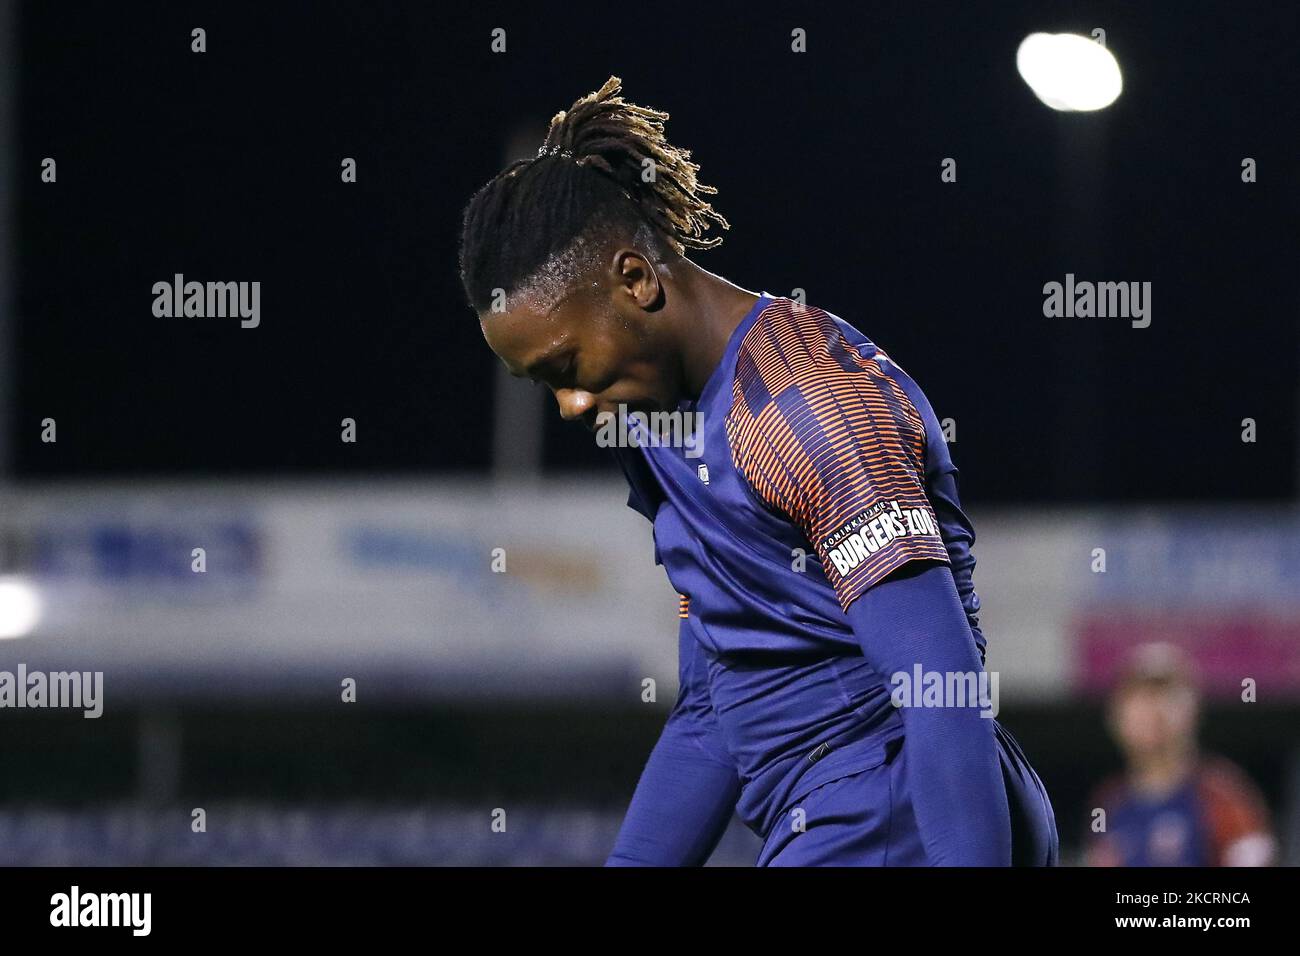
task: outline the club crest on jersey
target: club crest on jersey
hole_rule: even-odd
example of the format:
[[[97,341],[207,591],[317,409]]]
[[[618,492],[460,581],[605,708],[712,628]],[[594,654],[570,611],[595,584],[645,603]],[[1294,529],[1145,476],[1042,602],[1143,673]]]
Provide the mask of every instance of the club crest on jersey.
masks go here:
[[[937,522],[927,508],[921,507],[904,508],[895,500],[879,502],[852,519],[823,541],[822,550],[826,553],[840,575],[846,575],[895,539],[912,536],[939,536]]]
[[[708,485],[710,482],[709,472],[707,464],[702,463],[698,465],[697,474],[700,480],[703,484]]]

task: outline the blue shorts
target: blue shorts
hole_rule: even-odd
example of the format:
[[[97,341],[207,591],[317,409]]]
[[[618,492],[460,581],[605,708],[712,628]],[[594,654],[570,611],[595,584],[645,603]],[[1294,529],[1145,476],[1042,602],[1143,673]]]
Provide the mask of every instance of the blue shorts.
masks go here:
[[[766,838],[756,863],[760,866],[928,866],[905,780],[906,745],[898,736],[869,754],[836,762],[834,750],[804,774]],[[994,721],[1011,818],[1012,864],[1019,866],[1057,866],[1059,847],[1054,815],[1047,792],[1012,735]]]

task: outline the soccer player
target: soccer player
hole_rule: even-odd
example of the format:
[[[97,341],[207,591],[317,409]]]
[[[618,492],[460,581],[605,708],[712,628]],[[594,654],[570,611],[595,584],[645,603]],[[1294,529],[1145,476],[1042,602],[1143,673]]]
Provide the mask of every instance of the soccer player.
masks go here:
[[[1264,799],[1243,771],[1224,757],[1200,753],[1196,738],[1199,700],[1190,660],[1172,644],[1154,643],[1138,645],[1113,693],[1108,708],[1108,726],[1124,754],[1125,772],[1102,783],[1094,792],[1089,808],[1105,810],[1104,829],[1090,829],[1085,838],[1085,860],[1092,866],[1268,866],[1275,861],[1277,848]]]
[[[513,374],[550,387],[563,418],[601,429],[617,419],[633,440],[614,451],[630,485],[629,504],[653,522],[655,554],[680,596],[680,694],[643,771],[608,865],[699,865],[705,863],[734,812],[763,839],[758,865],[1051,865],[1057,861],[1057,832],[1047,793],[1012,737],[990,715],[987,694],[910,692],[914,676],[929,689],[984,686],[984,647],[971,575],[973,531],[958,502],[956,473],[930,404],[902,368],[846,320],[789,298],[748,291],[697,266],[685,253],[718,245],[705,231],[730,225],[708,202],[689,152],[665,141],[664,113],[625,102],[613,78],[554,117],[538,156],[510,164],[475,194],[465,210],[460,255],[461,278],[488,344]],[[664,440],[683,420],[692,424],[691,441]],[[799,228],[799,219],[781,215],[771,227]]]

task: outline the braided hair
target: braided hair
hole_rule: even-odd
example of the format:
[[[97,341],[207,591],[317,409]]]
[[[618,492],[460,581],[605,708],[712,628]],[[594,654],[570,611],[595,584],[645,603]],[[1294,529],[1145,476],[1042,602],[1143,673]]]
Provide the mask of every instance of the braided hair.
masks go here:
[[[552,302],[600,259],[609,241],[635,240],[660,257],[667,247],[680,256],[688,249],[710,249],[722,243],[721,236],[703,237],[713,223],[729,230],[729,222],[701,197],[718,191],[697,181],[699,166],[690,161],[690,151],[669,144],[663,135],[667,113],[627,103],[619,95],[622,79],[612,75],[601,87],[553,116],[545,141],[535,157],[513,162],[473,195],[464,212],[459,258],[461,279],[470,305],[479,313],[487,312],[499,288],[508,295],[538,293]]]

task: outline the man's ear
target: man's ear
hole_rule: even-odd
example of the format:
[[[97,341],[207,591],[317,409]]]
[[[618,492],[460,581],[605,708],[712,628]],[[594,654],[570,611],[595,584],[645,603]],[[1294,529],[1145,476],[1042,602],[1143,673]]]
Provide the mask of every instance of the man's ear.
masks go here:
[[[625,302],[643,311],[654,311],[661,303],[663,292],[659,277],[654,265],[641,252],[631,247],[620,247],[614,252],[611,262],[611,278],[619,292],[626,296]]]

